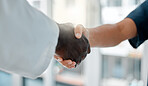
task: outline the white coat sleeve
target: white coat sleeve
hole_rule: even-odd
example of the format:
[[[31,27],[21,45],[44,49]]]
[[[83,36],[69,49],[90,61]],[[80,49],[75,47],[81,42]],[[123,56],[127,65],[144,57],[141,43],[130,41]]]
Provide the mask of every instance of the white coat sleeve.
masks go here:
[[[58,27],[55,22],[34,8],[30,6],[26,0],[0,0],[0,70],[11,73],[15,73],[20,75],[23,76],[31,78],[35,78],[42,74],[45,71],[49,64],[51,59],[53,56],[55,52],[55,48],[57,44],[58,37],[59,31]]]

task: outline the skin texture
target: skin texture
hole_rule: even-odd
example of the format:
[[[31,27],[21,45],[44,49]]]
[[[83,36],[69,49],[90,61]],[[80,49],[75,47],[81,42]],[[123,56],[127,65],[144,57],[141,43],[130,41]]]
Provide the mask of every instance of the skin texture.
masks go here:
[[[75,67],[78,63],[79,65],[83,59],[84,60],[88,53],[89,55],[90,51],[90,46],[88,41],[86,37],[83,34],[82,37],[79,39],[77,39],[74,34],[74,28],[72,24],[58,24],[60,31],[59,37],[58,39],[58,43],[56,49],[56,55],[60,57],[64,60],[67,61],[65,60],[70,60],[76,62],[76,63]]]
[[[81,36],[83,33],[88,33],[89,35],[89,42],[91,47],[110,47],[118,45],[119,43],[125,40],[132,38],[136,36],[137,32],[136,26],[133,20],[129,18],[127,18],[118,23],[114,24],[107,24],[94,28],[89,28],[87,32],[86,28],[82,27],[82,25],[78,25],[77,28],[75,28],[75,35],[78,39],[82,37]],[[77,36],[76,34],[80,34],[80,36]]]
[[[91,47],[110,47],[118,45],[120,43],[125,40],[130,39],[136,36],[137,34],[137,29],[135,24],[133,20],[129,18],[127,18],[123,20],[122,21],[115,24],[107,24],[93,28],[89,28],[89,29],[82,27],[84,26],[80,24],[76,26],[75,30],[74,28],[75,36],[78,39],[82,37],[82,34],[89,36],[88,37],[89,42]],[[63,58],[57,57],[62,60],[59,62],[64,65],[68,68],[74,68],[75,63],[70,60],[67,60],[65,61],[61,59]],[[69,63],[71,64],[68,64]]]

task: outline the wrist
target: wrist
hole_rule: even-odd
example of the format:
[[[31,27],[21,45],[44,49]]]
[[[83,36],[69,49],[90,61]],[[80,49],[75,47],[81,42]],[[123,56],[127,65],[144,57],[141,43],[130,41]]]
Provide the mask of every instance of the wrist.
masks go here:
[[[88,42],[89,40],[90,47],[95,47],[93,46],[94,40],[93,34],[94,36],[93,29],[95,28],[87,28],[88,38]]]

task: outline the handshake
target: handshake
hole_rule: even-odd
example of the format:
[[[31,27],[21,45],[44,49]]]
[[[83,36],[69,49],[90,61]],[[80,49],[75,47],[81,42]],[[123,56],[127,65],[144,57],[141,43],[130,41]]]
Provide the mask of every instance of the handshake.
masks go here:
[[[83,34],[82,37],[79,39],[77,39],[74,34],[74,26],[72,24],[68,23],[64,24],[58,24],[59,29],[60,33],[59,34],[58,43],[56,47],[56,57],[59,57],[63,59],[64,60],[70,60],[76,63],[75,68],[76,66],[76,65],[81,63],[82,59],[83,61],[87,55],[88,54],[90,53],[90,46],[88,41],[86,37]]]

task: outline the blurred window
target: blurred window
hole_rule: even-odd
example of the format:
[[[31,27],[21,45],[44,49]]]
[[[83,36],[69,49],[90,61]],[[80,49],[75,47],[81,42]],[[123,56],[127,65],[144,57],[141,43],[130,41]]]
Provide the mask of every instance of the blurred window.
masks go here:
[[[121,0],[107,0],[107,3],[108,7],[119,6],[121,6]]]
[[[0,71],[0,86],[12,86],[12,75],[4,72]]]
[[[40,78],[34,80],[33,79],[23,78],[23,86],[44,86],[43,84],[43,80],[44,79]]]
[[[66,7],[74,7],[75,5],[75,0],[66,0]]]
[[[133,86],[135,85],[131,85],[129,84],[134,84],[136,79],[136,83],[139,83],[141,78],[141,60],[143,48],[143,46],[141,46],[137,49],[136,50],[132,48],[128,41],[125,41],[119,44],[119,45],[112,48],[101,48],[101,51],[103,55],[102,58],[102,81],[101,86],[130,86],[128,85]],[[118,22],[122,20],[133,10],[140,4],[140,0],[101,0],[101,12],[102,23],[105,24],[113,24]]]

